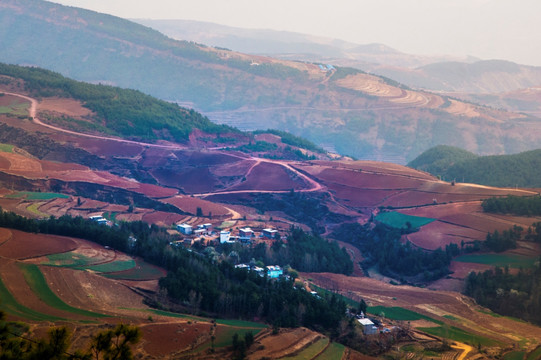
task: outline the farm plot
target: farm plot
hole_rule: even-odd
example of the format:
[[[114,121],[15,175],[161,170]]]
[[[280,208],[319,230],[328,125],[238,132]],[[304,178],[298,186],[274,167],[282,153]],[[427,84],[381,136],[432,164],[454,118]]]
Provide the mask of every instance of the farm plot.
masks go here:
[[[54,321],[65,320],[59,317],[44,314],[29,308],[19,303],[13,296],[4,284],[1,278],[0,281],[0,297],[2,301],[0,308],[8,314],[20,318],[28,320],[39,321]]]
[[[68,195],[58,193],[46,192],[36,192],[24,191],[21,191],[10,194],[4,196],[7,198],[16,198],[30,200],[49,200],[57,198],[61,198],[65,199],[70,197]]]
[[[344,354],[345,348],[345,346],[341,344],[333,342],[315,359],[320,360],[335,360],[342,359]]]
[[[440,221],[435,221],[422,227],[419,232],[412,233],[407,235],[407,239],[417,246],[424,249],[430,250],[434,250],[440,247],[444,248],[447,245],[453,243],[460,246],[462,241],[467,242],[475,240],[484,240],[486,236],[486,232],[481,231],[457,225],[445,223]]]
[[[0,247],[0,256],[1,256],[11,259],[19,259],[19,260],[39,257],[51,254],[66,252],[76,249],[78,245],[76,240],[70,238],[52,235],[48,235],[27,233],[16,230],[9,230],[12,234],[12,238]]]
[[[159,357],[164,357],[169,355],[176,354],[191,350],[205,342],[210,340],[211,323],[200,323],[202,322],[188,324],[186,321],[182,323],[162,324],[151,324],[142,326],[141,329],[143,333],[144,342],[143,347],[148,354]]]
[[[535,263],[539,260],[538,257],[530,257],[507,253],[501,254],[472,254],[462,255],[454,259],[454,261],[466,263],[473,263],[493,266],[496,267],[503,267],[508,266],[511,268],[528,268],[533,267]]]
[[[154,280],[158,279],[166,275],[165,271],[144,261],[140,259],[135,259],[135,265],[127,270],[114,272],[108,272],[103,275],[111,279],[124,280],[138,280],[136,281]]]
[[[295,178],[294,174],[281,165],[265,162],[261,162],[253,168],[246,176],[246,180],[240,184],[227,189],[230,190],[249,190],[272,191],[284,191],[292,189],[296,190],[305,188],[306,184],[299,178]]]
[[[19,263],[18,265],[22,272],[26,281],[36,296],[47,305],[53,308],[75,315],[80,315],[88,317],[97,318],[105,317],[106,315],[101,314],[73,307],[67,304],[56,295],[49,287],[42,273],[36,265]]]
[[[297,354],[289,356],[283,357],[282,359],[306,360],[310,360],[315,358],[326,349],[329,344],[329,338],[322,338],[311,344],[302,350]]]
[[[162,202],[167,203],[173,205],[183,211],[192,214],[197,214],[197,209],[200,207],[202,214],[206,216],[210,214],[213,216],[226,216],[230,214],[229,210],[225,207],[219,204],[205,200],[193,197],[179,195],[177,196],[161,200]]]
[[[432,222],[436,219],[423,217],[407,215],[398,212],[392,211],[390,212],[382,212],[377,215],[375,219],[391,227],[399,229],[406,228],[413,228],[411,229],[419,228]]]
[[[266,334],[257,340],[260,349],[249,355],[248,358],[253,360],[263,358],[278,359],[293,354],[297,353],[311,344],[312,344],[321,338],[321,335],[305,328],[297,328],[293,329],[282,329],[278,336],[271,336],[270,334]]]
[[[452,326],[441,326],[437,327],[422,327],[418,329],[429,334],[448,339],[468,344],[476,347],[479,343],[483,346],[490,346],[497,345],[498,342],[483,336],[478,335],[470,332],[465,331],[459,328]]]

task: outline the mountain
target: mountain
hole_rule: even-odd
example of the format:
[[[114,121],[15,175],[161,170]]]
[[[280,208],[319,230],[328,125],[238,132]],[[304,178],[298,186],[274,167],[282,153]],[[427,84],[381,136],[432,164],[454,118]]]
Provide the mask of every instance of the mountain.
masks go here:
[[[479,156],[458,148],[440,146],[428,150],[412,161],[407,165],[417,169],[426,171],[436,176],[440,176],[447,180],[454,180],[463,182],[502,187],[516,187],[541,188],[541,149],[509,155],[491,156]]]
[[[0,22],[3,35],[0,39],[0,62],[44,67],[74,79],[135,89],[167,101],[172,101],[199,111],[215,122],[249,130],[273,128],[305,137],[328,150],[364,159],[384,160],[405,163],[432,146],[443,144],[461,147],[480,154],[497,154],[518,152],[537,148],[541,122],[538,118],[491,109],[444,96],[409,89],[390,79],[367,74],[355,69],[281,60],[209,47],[191,42],[173,40],[152,29],[120,18],[38,0],[19,1],[5,0],[0,3]]]
[[[341,40],[292,32],[261,29],[246,29],[193,20],[133,19],[133,21],[157,30],[177,40],[187,40],[233,50],[249,54],[266,55],[282,59],[299,60],[313,62],[329,62],[341,66],[351,66],[365,71],[381,65],[408,67],[417,67],[436,62],[459,60],[450,56],[422,56],[403,53],[383,44],[357,44]],[[472,59],[461,59],[467,61]]]
[[[510,92],[525,88],[541,85],[541,67],[527,66],[501,60],[487,60],[470,63],[458,62],[442,62],[429,64],[413,69],[382,67],[373,70],[373,72],[389,77],[413,87],[439,91],[477,94]]]

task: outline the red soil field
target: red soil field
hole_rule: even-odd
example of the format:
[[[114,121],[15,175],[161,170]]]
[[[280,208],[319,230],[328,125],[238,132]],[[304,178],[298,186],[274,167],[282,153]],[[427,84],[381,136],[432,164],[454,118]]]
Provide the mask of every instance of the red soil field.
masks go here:
[[[467,242],[475,240],[484,240],[486,236],[486,232],[446,223],[439,221],[435,221],[422,227],[419,232],[412,233],[407,235],[407,239],[417,246],[429,250],[434,250],[440,247],[444,249],[446,244],[454,243],[460,246],[462,240],[467,243]]]
[[[157,169],[152,171],[152,175],[157,179],[159,183],[169,186],[180,187],[187,193],[195,193],[210,192],[215,190],[219,183],[212,175],[207,167],[202,168],[191,168],[181,171],[166,169]]]
[[[143,146],[137,144],[122,142],[118,142],[113,140],[99,139],[84,137],[76,137],[76,141],[80,147],[90,152],[99,156],[107,156],[130,157],[135,157],[141,154],[144,150]]]
[[[143,333],[143,349],[148,353],[154,356],[163,357],[190,350],[201,343],[210,340],[210,336],[211,324],[198,322],[198,323],[187,324],[187,322],[182,323],[164,324],[153,324],[143,325],[141,329]]]
[[[283,166],[276,164],[264,162],[261,162],[253,168],[251,172],[246,177],[246,181],[242,182],[240,185],[229,188],[228,190],[281,190],[283,191],[293,189],[302,189],[306,187],[304,181],[297,179],[294,180],[291,173],[287,171]]]
[[[60,253],[70,251],[76,249],[78,245],[75,239],[51,235],[47,235],[27,233],[16,230],[10,230],[12,234],[12,238],[5,242],[0,247],[0,256],[11,259],[27,259],[56,253]]]
[[[332,184],[327,186],[331,192],[333,192],[335,196],[341,202],[347,205],[357,207],[376,207],[385,199],[395,194],[397,190],[383,190],[365,189],[361,189],[343,185],[336,184]]]
[[[210,211],[213,217],[216,216],[228,216],[230,213],[228,209],[222,205],[217,203],[193,197],[187,196],[179,195],[174,197],[166,199],[160,200],[165,203],[171,204],[184,211],[195,215],[198,207],[200,207],[204,216],[208,215]]]
[[[361,188],[365,189],[369,188],[376,189],[413,189],[418,188],[426,181],[403,176],[396,176],[389,174],[379,174],[339,169],[326,169],[317,175],[317,178],[326,182],[332,182],[340,184],[347,184],[348,186]]]
[[[181,154],[187,157],[187,164],[190,166],[205,166],[220,165],[237,162],[239,161],[239,158],[225,153],[217,153],[201,152],[196,151],[192,152],[182,152]]]
[[[11,165],[10,161],[6,158],[2,156],[2,153],[0,153],[0,169],[9,169],[9,168]]]
[[[51,289],[58,296],[65,302],[72,306],[93,311],[111,314],[125,314],[134,315],[133,311],[122,309],[145,309],[148,307],[143,304],[143,298],[117,281],[111,280],[96,274],[89,272],[57,267],[41,266],[40,268],[44,274]],[[149,316],[141,314],[143,318]]]
[[[149,212],[142,214],[141,220],[150,224],[154,224],[162,226],[169,227],[174,224],[175,224],[185,217],[185,215],[175,214],[177,213],[155,212]],[[116,218],[121,220],[118,217]]]

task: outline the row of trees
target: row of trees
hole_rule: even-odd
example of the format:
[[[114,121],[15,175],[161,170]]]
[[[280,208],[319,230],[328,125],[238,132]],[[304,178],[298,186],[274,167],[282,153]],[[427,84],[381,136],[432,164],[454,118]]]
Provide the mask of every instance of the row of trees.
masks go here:
[[[492,213],[511,214],[525,216],[537,216],[541,215],[541,196],[525,197],[513,196],[512,195],[505,197],[495,197],[484,200],[482,204],[483,210],[486,212]]]
[[[486,237],[486,241],[484,243],[485,247],[492,251],[498,252],[502,252],[511,249],[515,249],[517,246],[517,241],[521,240],[521,235],[523,231],[523,228],[515,225],[513,227],[507,230],[504,230],[500,233],[497,229],[492,233],[488,233]]]
[[[541,307],[541,268],[538,261],[533,268],[528,270],[520,269],[517,275],[511,275],[508,268],[497,268],[494,270],[488,270],[482,273],[470,273],[466,279],[465,284],[465,294],[475,299],[479,304],[487,307],[499,314],[520,318],[541,325],[541,313],[539,310]]]

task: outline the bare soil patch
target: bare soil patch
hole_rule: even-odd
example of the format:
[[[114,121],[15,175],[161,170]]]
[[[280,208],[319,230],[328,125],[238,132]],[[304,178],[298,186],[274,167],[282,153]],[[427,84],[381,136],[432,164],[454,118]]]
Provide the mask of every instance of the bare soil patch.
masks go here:
[[[174,205],[181,210],[194,215],[197,213],[197,208],[201,208],[203,215],[207,216],[210,212],[213,217],[216,216],[220,217],[229,215],[229,210],[225,207],[223,205],[198,198],[187,196],[179,195],[171,198],[163,199],[162,202]]]
[[[92,115],[93,114],[89,109],[82,106],[81,102],[73,99],[63,98],[43,98],[40,103],[39,101],[38,108],[39,111],[50,111],[60,113],[71,117],[75,117],[79,118]]]
[[[59,253],[75,250],[78,246],[77,240],[72,238],[50,235],[27,233],[16,230],[10,230],[13,236],[10,240],[5,242],[0,248],[0,256],[12,259],[26,259],[38,257],[50,254]]]
[[[261,162],[252,169],[249,174],[246,175],[246,181],[243,181],[240,185],[227,189],[230,190],[256,190],[283,191],[293,189],[302,189],[306,186],[303,181],[295,176],[280,165],[266,162]]]
[[[447,245],[452,243],[456,244],[460,247],[462,241],[466,242],[476,240],[484,240],[487,233],[482,231],[453,224],[446,223],[439,221],[436,221],[424,226],[417,232],[413,233],[407,235],[407,239],[417,246],[429,250],[434,250],[440,247],[443,248]]]
[[[211,324],[201,322],[189,324],[186,321],[181,323],[161,324],[153,324],[143,325],[141,329],[143,333],[143,348],[150,356],[164,357],[170,355],[176,354],[193,349],[202,342],[208,340],[210,337]]]
[[[311,344],[321,338],[320,334],[305,328],[298,328],[294,329],[281,329],[279,334],[274,336],[270,334],[258,340],[256,345],[253,346],[256,347],[263,345],[264,349],[255,352],[249,355],[248,359],[260,359],[264,357],[268,358],[277,359],[294,353]]]

